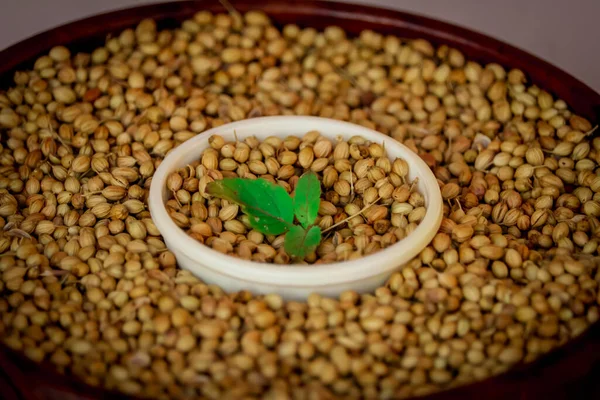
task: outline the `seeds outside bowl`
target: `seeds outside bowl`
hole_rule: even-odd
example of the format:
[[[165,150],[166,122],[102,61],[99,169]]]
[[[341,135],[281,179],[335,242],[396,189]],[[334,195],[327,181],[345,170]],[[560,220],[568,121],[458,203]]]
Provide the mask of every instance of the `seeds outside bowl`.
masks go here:
[[[518,363],[529,363],[580,335],[598,320],[598,253],[600,205],[598,170],[600,140],[593,135],[596,128],[549,92],[529,82],[523,71],[469,61],[460,51],[420,39],[408,40],[367,30],[352,39],[339,26],[319,30],[288,25],[278,29],[260,12],[226,15],[200,12],[176,29],[158,32],[154,21],[145,20],[136,27],[107,38],[105,45],[87,54],[74,54],[60,45],[36,60],[31,70],[15,72],[13,86],[0,94],[0,324],[0,335],[4,344],[37,362],[49,361],[61,372],[76,376],[90,384],[138,396],[161,399],[270,397],[280,398],[403,398],[431,393],[500,374]],[[306,302],[286,301],[279,295],[254,296],[247,291],[229,294],[177,267],[178,260],[167,248],[147,209],[149,186],[165,155],[195,135],[228,122],[265,115],[313,115],[350,121],[389,135],[420,155],[441,183],[444,200],[442,225],[430,244],[372,293],[345,292],[335,299],[312,294]],[[125,198],[117,191],[111,185],[128,189]]]

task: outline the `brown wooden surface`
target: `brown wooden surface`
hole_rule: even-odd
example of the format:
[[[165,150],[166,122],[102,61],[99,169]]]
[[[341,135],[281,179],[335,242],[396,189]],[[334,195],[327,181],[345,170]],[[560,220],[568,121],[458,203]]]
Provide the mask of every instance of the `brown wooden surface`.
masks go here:
[[[268,13],[277,25],[289,23],[320,28],[336,24],[354,35],[365,29],[408,38],[425,38],[436,44],[446,44],[459,49],[469,58],[484,63],[495,62],[510,68],[519,68],[526,72],[533,82],[564,100],[577,113],[586,117],[596,124],[600,122],[600,95],[567,73],[521,50],[475,32],[449,24],[411,14],[363,6],[311,0],[229,0],[241,12],[253,9],[260,9]],[[597,323],[580,337],[529,365],[519,366],[505,374],[480,382],[429,396],[429,400],[454,399],[580,399],[600,399],[600,324]],[[108,35],[133,26],[143,18],[155,18],[161,28],[169,27],[203,9],[220,12],[225,11],[217,0],[205,0],[157,4],[103,14],[82,20],[42,33],[0,52],[0,88],[11,86],[14,70],[31,67],[32,61],[55,45],[63,44],[77,50],[88,50],[102,43]],[[35,365],[20,354],[0,345],[0,400],[71,400],[120,399],[126,397],[90,387],[71,377],[56,374],[50,365]]]

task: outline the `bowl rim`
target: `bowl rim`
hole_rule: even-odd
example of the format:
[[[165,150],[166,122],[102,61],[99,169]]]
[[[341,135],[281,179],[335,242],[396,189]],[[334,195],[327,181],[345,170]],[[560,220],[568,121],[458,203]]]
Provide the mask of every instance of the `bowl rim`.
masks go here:
[[[309,116],[265,116],[237,121],[209,129],[187,140],[168,153],[152,176],[148,199],[148,204],[153,221],[164,239],[172,244],[169,250],[173,252],[181,252],[193,260],[204,260],[197,267],[217,270],[223,274],[256,282],[294,287],[307,285],[317,287],[355,281],[386,273],[404,265],[426,247],[437,233],[443,217],[443,202],[438,181],[432,171],[420,157],[406,146],[386,135],[358,124],[328,118]],[[426,204],[426,214],[415,230],[401,240],[388,247],[357,259],[316,265],[281,265],[245,260],[221,253],[195,240],[178,227],[168,214],[163,199],[164,190],[168,176],[183,159],[196,152],[199,160],[201,152],[208,148],[209,136],[219,134],[230,140],[234,132],[240,140],[253,134],[245,134],[243,129],[256,129],[261,127],[266,130],[258,136],[301,136],[316,127],[321,127],[322,134],[329,137],[340,136],[347,138],[360,135],[372,142],[378,141],[386,146],[388,158],[402,157],[409,163],[412,174],[419,176],[419,184],[423,185]],[[299,134],[276,134],[287,126]],[[221,265],[227,263],[226,269]]]

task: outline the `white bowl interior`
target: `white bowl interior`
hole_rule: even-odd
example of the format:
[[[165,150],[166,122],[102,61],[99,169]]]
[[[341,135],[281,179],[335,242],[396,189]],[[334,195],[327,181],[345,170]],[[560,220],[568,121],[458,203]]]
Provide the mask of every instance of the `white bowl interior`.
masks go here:
[[[420,157],[405,146],[387,136],[362,126],[327,118],[296,116],[277,116],[249,119],[228,124],[212,129],[190,139],[170,152],[162,162],[152,178],[149,199],[149,205],[152,219],[164,238],[166,244],[178,259],[180,265],[208,283],[219,284],[226,291],[248,290],[260,293],[276,292],[291,298],[305,297],[312,291],[334,296],[345,290],[369,291],[381,284],[394,271],[418,254],[433,239],[439,228],[442,218],[442,198],[437,180],[430,169]],[[260,140],[273,136],[287,137],[291,135],[300,136],[312,130],[317,130],[324,136],[334,140],[341,135],[346,139],[358,135],[372,142],[384,144],[388,158],[401,157],[409,163],[409,180],[418,179],[418,190],[424,195],[427,211],[425,217],[415,230],[404,239],[391,246],[370,255],[355,260],[311,266],[283,266],[244,260],[225,255],[198,242],[189,236],[172,221],[166,210],[165,203],[168,198],[166,179],[171,172],[199,159],[203,150],[209,147],[208,140],[211,135],[218,134],[228,141],[254,136]]]

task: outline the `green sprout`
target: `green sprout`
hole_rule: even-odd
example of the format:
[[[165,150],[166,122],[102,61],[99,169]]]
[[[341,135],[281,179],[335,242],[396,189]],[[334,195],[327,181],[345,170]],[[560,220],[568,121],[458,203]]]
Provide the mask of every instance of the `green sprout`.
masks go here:
[[[279,235],[285,233],[284,248],[288,255],[302,259],[315,250],[321,240],[321,230],[319,226],[314,225],[319,210],[321,191],[321,186],[317,176],[313,171],[308,171],[298,179],[293,199],[283,187],[261,178],[254,179],[234,178],[227,178],[209,183],[206,190],[208,194],[238,204],[243,212],[249,217],[249,222],[253,229],[267,235]]]

